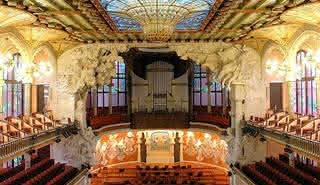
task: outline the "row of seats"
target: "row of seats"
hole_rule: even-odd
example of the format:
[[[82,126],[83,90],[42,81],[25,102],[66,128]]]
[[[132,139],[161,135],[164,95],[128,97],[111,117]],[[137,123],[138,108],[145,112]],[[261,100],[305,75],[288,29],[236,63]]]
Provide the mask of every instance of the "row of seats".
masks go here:
[[[41,113],[32,113],[32,115],[28,116],[23,115],[16,117],[14,117],[10,116],[3,120],[0,120],[0,144],[2,144],[21,138],[47,130],[57,127],[61,126],[64,124],[62,122],[53,118],[53,115],[51,111],[46,112],[45,114]],[[68,123],[71,123],[71,119],[69,118],[67,119]]]
[[[303,184],[318,185],[320,184],[320,181],[317,180],[311,176],[307,174],[306,174],[299,170],[273,157],[269,157],[271,158],[266,158],[266,162],[275,168],[279,169],[280,172],[286,175],[294,180],[299,183]]]
[[[34,184],[40,185],[44,185],[56,176],[63,171],[64,167],[64,164],[57,163],[41,173],[36,176],[23,184],[24,185],[36,185]]]
[[[244,173],[256,183],[259,185],[262,184],[266,184],[287,185],[320,185],[319,176],[319,172],[317,168],[311,168],[310,166],[306,165],[296,162],[296,167],[298,168],[293,167],[288,164],[288,160],[285,155],[279,155],[282,160],[278,159],[274,157],[270,157],[266,158],[266,162],[257,162],[254,164],[246,165],[241,168]]]
[[[242,171],[252,180],[258,185],[278,185],[274,183],[273,184],[272,180],[268,179],[267,177],[263,175],[258,171],[256,170],[254,165],[247,165],[242,167]]]
[[[249,121],[253,124],[261,126],[279,131],[297,136],[316,141],[320,141],[320,118],[316,118],[311,116],[312,115],[304,115],[296,114],[290,115],[286,112],[277,112],[268,117],[262,118],[251,116]]]
[[[24,163],[18,167],[12,169],[14,170],[9,170],[4,173],[0,174],[1,179],[0,184],[3,185],[49,185],[47,184],[56,185],[63,185],[73,178],[79,173],[78,169],[58,163],[54,165],[54,160],[48,158],[42,159],[39,157],[34,160],[35,164],[32,164],[30,168],[24,170]]]
[[[64,171],[57,176],[55,177],[46,184],[48,185],[64,185],[78,173],[78,169],[68,166],[65,166]]]
[[[256,162],[256,169],[262,174],[270,179],[277,184],[286,185],[301,185],[295,181],[287,176],[281,173],[281,172],[276,169],[275,169],[268,164],[262,162],[258,162],[257,164]]]
[[[320,180],[320,169],[319,167],[315,167],[307,164],[305,164],[301,162],[296,160],[295,163],[295,165],[297,168],[305,173],[306,173],[314,177],[319,180]]]
[[[22,162],[19,166],[12,168],[4,168],[0,169],[0,182],[4,181],[4,180],[8,179],[13,176],[22,171],[25,169],[25,163],[23,160]],[[42,158],[38,156],[33,156],[31,160],[31,166],[35,165],[36,164],[42,160]]]
[[[52,159],[47,159],[49,158],[45,159],[44,159],[30,168],[27,169],[20,172],[6,180],[2,182],[2,185],[11,185],[22,184],[27,181],[31,179],[42,171],[45,170],[50,167],[54,164],[54,160]]]

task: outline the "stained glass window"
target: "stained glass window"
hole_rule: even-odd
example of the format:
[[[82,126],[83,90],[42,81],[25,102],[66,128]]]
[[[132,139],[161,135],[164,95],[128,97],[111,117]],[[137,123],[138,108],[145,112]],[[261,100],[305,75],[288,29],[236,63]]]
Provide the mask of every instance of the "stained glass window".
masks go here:
[[[208,88],[207,84],[208,80],[207,76],[207,72],[205,68],[201,67],[201,65],[194,65],[193,76],[193,105],[196,106],[207,106],[208,104]],[[221,106],[223,105],[224,97],[224,90],[221,85],[221,84],[216,82],[212,82],[212,84],[210,88],[211,98],[211,105],[214,106]],[[227,105],[229,105],[230,104],[229,99],[229,93],[227,93]]]
[[[116,76],[112,78],[112,83],[113,85],[111,90],[112,102],[112,106],[115,107],[126,106],[127,104],[127,89],[126,85],[127,81],[126,74],[126,66],[124,62],[120,61],[119,61],[115,63],[116,72]],[[98,87],[97,90],[97,94],[93,94],[91,90],[88,95],[87,102],[87,107],[88,109],[93,108],[93,102],[95,97],[96,99],[98,108],[109,107],[109,86],[107,85],[102,86],[104,87]]]
[[[295,86],[293,89],[295,90],[296,94],[296,98],[293,105],[297,113],[308,115],[315,115],[317,106],[317,95],[315,78],[316,74],[316,67],[309,63],[306,59],[307,52],[303,51],[299,51],[296,57],[296,61],[297,65],[301,66],[302,72],[301,80],[296,80]]]
[[[100,0],[101,4],[112,19],[118,28],[122,31],[132,31],[130,30],[141,31],[142,29],[142,25],[148,22],[152,22],[161,20],[165,19],[164,23],[165,22],[176,22],[176,30],[182,30],[199,29],[202,22],[207,16],[213,4],[215,4],[216,0]]]
[[[18,116],[24,113],[24,88],[23,84],[18,82],[15,80],[16,72],[21,66],[21,55],[18,53],[13,55],[13,59],[15,62],[15,67],[11,70],[4,70],[3,73],[3,79],[5,80],[5,84],[1,87],[1,93],[2,97],[1,98],[3,103],[1,109],[2,107],[2,112],[4,117],[13,116]]]

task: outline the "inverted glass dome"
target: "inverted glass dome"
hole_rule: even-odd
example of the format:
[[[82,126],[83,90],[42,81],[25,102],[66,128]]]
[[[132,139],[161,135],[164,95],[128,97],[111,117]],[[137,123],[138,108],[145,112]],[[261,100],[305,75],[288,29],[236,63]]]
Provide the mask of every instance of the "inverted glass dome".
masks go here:
[[[176,30],[196,30],[200,28],[201,23],[207,16],[212,6],[217,0],[100,0],[102,5],[113,20],[117,26],[121,31],[142,31],[146,27],[150,28],[151,27],[155,27],[158,29],[167,29],[165,28],[161,28],[162,24],[172,28],[170,28],[169,32]]]

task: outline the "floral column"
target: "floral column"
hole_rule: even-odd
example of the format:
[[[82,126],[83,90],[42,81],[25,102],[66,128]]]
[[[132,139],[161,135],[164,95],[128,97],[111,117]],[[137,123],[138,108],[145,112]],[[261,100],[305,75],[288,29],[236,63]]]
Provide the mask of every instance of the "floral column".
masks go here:
[[[242,120],[244,109],[243,110],[244,105],[245,93],[245,85],[242,83],[233,83],[231,86],[231,115],[231,119],[232,123],[231,124],[233,139],[232,147],[231,156],[230,162],[233,163],[238,162],[240,157],[241,157],[242,145],[241,141],[242,135]]]

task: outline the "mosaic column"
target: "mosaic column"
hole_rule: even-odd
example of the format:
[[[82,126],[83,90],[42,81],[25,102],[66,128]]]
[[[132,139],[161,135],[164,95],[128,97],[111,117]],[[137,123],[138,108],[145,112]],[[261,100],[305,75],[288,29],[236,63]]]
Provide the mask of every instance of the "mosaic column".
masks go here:
[[[245,92],[245,85],[242,83],[235,83],[231,85],[231,118],[232,124],[231,126],[232,130],[232,134],[234,138],[233,143],[232,151],[230,151],[232,155],[231,156],[231,163],[233,163],[238,162],[240,157],[241,157],[242,145],[241,141],[242,135],[242,124],[243,126],[242,118],[244,114]]]

